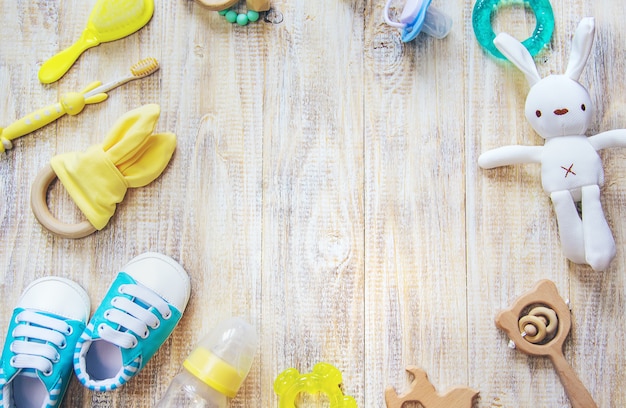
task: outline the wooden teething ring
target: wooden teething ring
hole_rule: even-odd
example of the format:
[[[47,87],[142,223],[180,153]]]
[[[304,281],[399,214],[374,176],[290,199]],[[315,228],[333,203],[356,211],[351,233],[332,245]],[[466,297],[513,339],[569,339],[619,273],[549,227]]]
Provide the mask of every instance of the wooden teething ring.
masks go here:
[[[57,177],[52,167],[48,164],[39,173],[36,177],[31,188],[31,207],[34,214],[38,221],[47,229],[51,232],[62,237],[71,239],[82,238],[91,234],[97,229],[87,220],[74,224],[67,224],[60,221],[53,216],[48,207],[47,202],[47,192],[50,185]]]

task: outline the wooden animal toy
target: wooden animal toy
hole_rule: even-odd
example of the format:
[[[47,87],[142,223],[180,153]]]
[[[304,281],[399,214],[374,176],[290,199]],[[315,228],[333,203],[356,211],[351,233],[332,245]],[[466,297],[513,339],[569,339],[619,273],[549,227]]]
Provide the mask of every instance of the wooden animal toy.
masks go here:
[[[573,39],[570,59],[564,75],[551,75],[541,79],[530,53],[518,40],[505,33],[500,33],[494,41],[497,48],[516,66],[523,72],[531,86],[525,105],[525,116],[533,128],[545,141],[544,146],[526,146],[514,145],[497,148],[483,153],[478,160],[479,166],[486,169],[524,163],[541,163],[541,183],[545,192],[549,194],[556,214],[561,244],[565,256],[574,263],[590,265],[595,271],[602,271],[608,267],[616,252],[615,242],[603,211],[600,196],[600,188],[604,183],[604,172],[598,150],[611,147],[626,147],[626,129],[611,130],[589,137],[585,135],[592,119],[592,106],[590,94],[578,81],[592,48],[595,27],[593,18],[584,18],[579,24]],[[581,204],[582,217],[578,213],[577,203]]]
[[[433,386],[428,379],[427,374],[424,370],[414,366],[410,366],[406,369],[413,377],[410,390],[400,396],[392,387],[388,387],[385,391],[385,399],[387,408],[402,408],[403,404],[407,402],[416,402],[425,408],[471,408],[475,399],[479,393],[469,388],[461,387],[452,389],[443,395],[438,394]]]
[[[550,358],[570,400],[572,408],[598,408],[589,393],[565,358],[563,352],[563,345],[571,328],[571,318],[568,306],[559,295],[555,284],[548,280],[542,280],[530,291],[518,298],[510,308],[499,313],[496,318],[496,326],[506,332],[517,350],[532,356],[546,356]]]

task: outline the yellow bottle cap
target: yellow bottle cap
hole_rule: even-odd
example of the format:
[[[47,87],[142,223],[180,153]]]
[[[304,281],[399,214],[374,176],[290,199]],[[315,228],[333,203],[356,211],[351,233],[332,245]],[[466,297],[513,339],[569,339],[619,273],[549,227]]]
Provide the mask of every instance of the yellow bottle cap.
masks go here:
[[[232,318],[220,323],[217,327],[201,340],[194,350],[183,363],[183,367],[194,376],[209,386],[230,398],[235,397],[241,385],[245,379],[251,367],[258,344],[256,332],[252,326],[240,318]]]
[[[184,368],[200,380],[221,393],[231,398],[235,396],[247,373],[238,373],[235,368],[214,354],[202,347],[198,347],[190,354],[183,364]]]

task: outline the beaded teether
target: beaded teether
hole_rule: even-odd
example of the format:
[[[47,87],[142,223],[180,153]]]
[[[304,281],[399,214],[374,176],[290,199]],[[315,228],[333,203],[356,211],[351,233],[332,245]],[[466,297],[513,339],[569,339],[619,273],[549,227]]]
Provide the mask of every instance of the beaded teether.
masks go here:
[[[274,383],[274,389],[276,394],[280,396],[280,408],[295,408],[295,400],[300,393],[308,393],[310,394],[323,393],[328,396],[330,403],[330,408],[357,408],[357,404],[353,397],[344,395],[341,388],[342,380],[342,374],[337,368],[327,363],[316,363],[311,373],[301,374],[296,368],[290,368],[282,372],[276,379]]]
[[[474,400],[478,396],[478,392],[465,387],[454,388],[443,395],[439,395],[429,380],[425,371],[415,366],[411,366],[407,368],[407,372],[413,375],[413,379],[410,390],[402,395],[398,395],[392,387],[388,387],[385,391],[385,400],[388,408],[402,408],[405,402],[415,402],[420,404],[425,408],[471,408]]]
[[[224,16],[227,21],[231,23],[236,23],[242,26],[246,25],[250,22],[256,22],[259,18],[259,12],[270,10],[270,0],[246,0],[247,7],[248,11],[245,13],[240,13],[230,8],[236,4],[240,0],[195,0],[211,10],[218,11],[220,15]]]
[[[249,10],[245,13],[238,13],[234,10],[230,9],[220,10],[219,13],[220,15],[225,17],[226,20],[231,23],[236,23],[239,25],[244,26],[251,22],[256,22],[259,18],[259,13],[253,10]]]
[[[563,344],[571,328],[571,318],[568,306],[559,295],[555,284],[548,280],[542,280],[536,284],[535,288],[518,298],[512,307],[499,313],[496,319],[496,326],[507,333],[511,341],[512,346],[526,354],[534,356],[546,356],[550,358],[558,374],[572,405],[572,408],[590,408],[597,407],[591,396],[563,355]]]
[[[515,0],[511,1],[501,0],[477,0],[473,9],[472,20],[474,32],[480,45],[491,54],[500,59],[507,59],[495,46],[493,42],[496,36],[493,30],[491,23],[492,17],[496,12],[501,4],[521,4],[528,5],[534,13],[536,18],[536,26],[531,36],[522,42],[522,43],[532,56],[535,56],[550,40],[554,30],[555,21],[553,11],[549,0]]]

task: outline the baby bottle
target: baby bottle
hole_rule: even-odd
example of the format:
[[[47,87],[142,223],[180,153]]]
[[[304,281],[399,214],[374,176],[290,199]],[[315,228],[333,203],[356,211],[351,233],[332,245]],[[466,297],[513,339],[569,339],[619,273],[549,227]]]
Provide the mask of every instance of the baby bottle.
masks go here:
[[[228,407],[230,399],[236,395],[251,367],[257,347],[257,336],[254,328],[241,318],[236,317],[223,321],[212,331],[202,339],[184,362],[181,372],[175,376],[162,399],[157,404],[156,408],[224,408]]]

